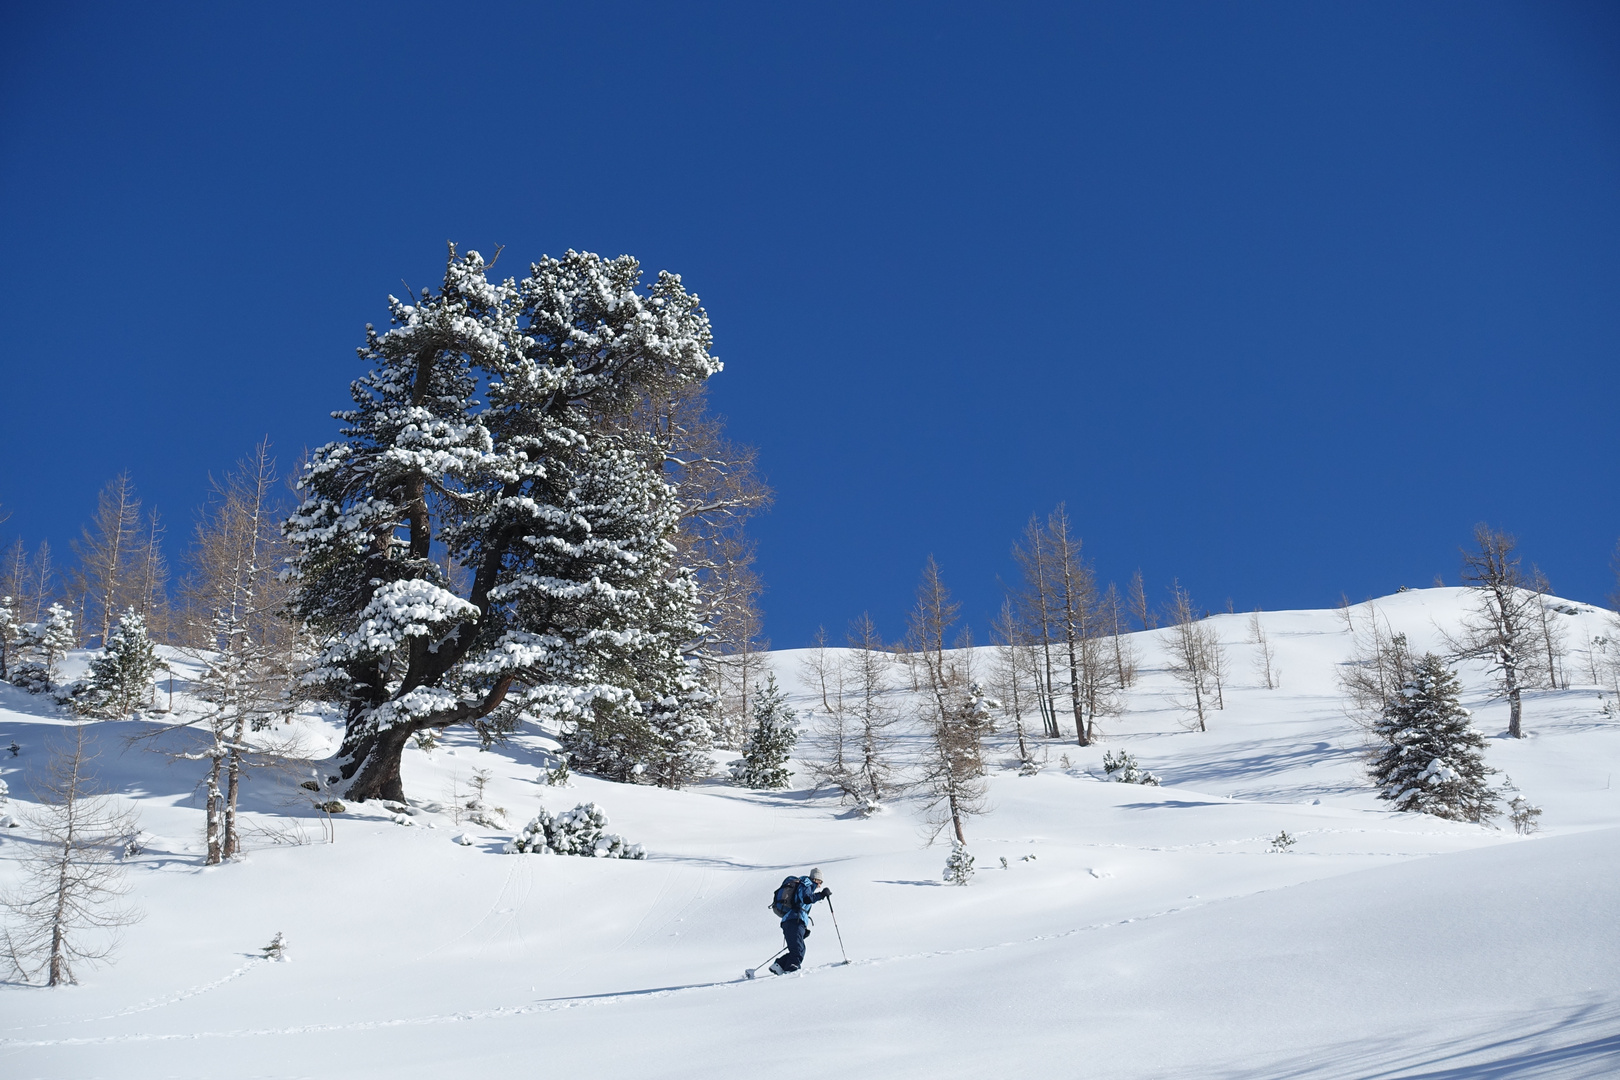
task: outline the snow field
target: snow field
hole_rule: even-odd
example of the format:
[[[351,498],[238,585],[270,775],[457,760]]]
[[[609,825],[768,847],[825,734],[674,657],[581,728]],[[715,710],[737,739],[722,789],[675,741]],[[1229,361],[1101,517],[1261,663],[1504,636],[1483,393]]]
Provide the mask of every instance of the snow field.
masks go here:
[[[946,846],[923,847],[917,816],[905,799],[864,820],[823,794],[748,792],[716,780],[679,793],[578,778],[565,790],[538,782],[548,740],[532,732],[486,754],[464,733],[406,757],[411,826],[373,803],[337,817],[337,843],[324,844],[298,775],[249,779],[250,818],[268,828],[300,827],[304,844],[250,837],[248,859],[202,869],[194,768],[122,748],[139,724],[96,724],[107,784],[139,804],[148,849],[129,863],[133,897],[147,917],[128,931],[116,966],[81,973],[82,986],[55,991],[0,984],[0,1076],[315,1076],[746,1076],[793,1055],[861,1076],[1074,1075],[1125,1077],[1601,1076],[1620,1072],[1620,797],[1608,779],[1620,768],[1620,723],[1602,715],[1596,686],[1528,694],[1525,741],[1499,739],[1506,707],[1481,701],[1482,671],[1462,669],[1491,762],[1545,810],[1542,837],[1385,811],[1363,775],[1361,733],[1344,718],[1331,673],[1349,652],[1341,615],[1327,610],[1263,615],[1283,676],[1281,690],[1254,687],[1244,615],[1219,617],[1235,683],[1204,735],[1184,730],[1152,634],[1135,635],[1142,678],[1098,747],[1048,744],[1049,768],[1033,778],[994,772],[990,813],[967,826],[979,873],[967,889],[939,884]],[[782,876],[823,867],[853,965],[843,968],[831,917],[818,905],[806,973],[783,980],[737,981],[781,943],[766,901]],[[614,831],[648,849],[647,862],[498,854],[539,804],[556,813],[591,800],[605,807]],[[0,685],[0,776],[24,805],[29,771],[57,720],[33,697]],[[1377,602],[1416,647],[1467,600],[1461,590],[1417,590]],[[447,805],[478,767],[492,772],[485,803],[507,807],[508,830],[454,822]],[[1103,749],[1125,747],[1165,780],[1160,789],[1099,782]],[[810,703],[793,652],[774,655],[778,677],[801,712]],[[1568,617],[1574,650],[1608,624],[1595,612]],[[16,830],[0,840],[0,885],[15,872]],[[257,958],[277,930],[287,934],[290,963]],[[308,739],[331,746],[336,727],[306,717]],[[1298,838],[1287,854],[1270,850],[1281,829]],[[1008,737],[998,734],[990,761],[1005,762]]]

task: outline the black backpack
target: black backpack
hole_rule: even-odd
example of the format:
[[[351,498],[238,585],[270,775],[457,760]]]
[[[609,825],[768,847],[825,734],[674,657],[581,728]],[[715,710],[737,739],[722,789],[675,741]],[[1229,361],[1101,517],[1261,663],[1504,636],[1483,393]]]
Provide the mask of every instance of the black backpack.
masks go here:
[[[798,910],[798,902],[797,897],[801,879],[796,876],[790,876],[784,880],[775,892],[770,906],[772,911],[780,917],[784,917],[789,914]]]

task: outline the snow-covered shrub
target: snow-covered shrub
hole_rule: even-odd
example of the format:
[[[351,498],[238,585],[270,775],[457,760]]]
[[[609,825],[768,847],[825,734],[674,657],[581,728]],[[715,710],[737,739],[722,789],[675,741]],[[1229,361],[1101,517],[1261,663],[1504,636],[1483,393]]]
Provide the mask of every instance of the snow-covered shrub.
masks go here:
[[[1116,755],[1111,751],[1105,751],[1103,763],[1106,774],[1116,782],[1149,786],[1159,786],[1161,781],[1155,774],[1141,769],[1134,756],[1122,750]]]
[[[560,753],[556,755],[558,764],[554,767],[543,769],[541,775],[541,781],[548,786],[559,787],[570,787],[571,776],[568,757],[567,753]]]
[[[280,962],[288,960],[287,945],[283,932],[278,931],[270,942],[261,949],[264,959],[275,962]]]
[[[768,674],[766,685],[756,688],[756,697],[753,709],[754,726],[749,734],[742,761],[731,764],[731,771],[737,782],[743,786],[755,789],[778,789],[788,787],[791,773],[786,764],[797,739],[794,711],[785,704],[785,695],[778,686],[773,674]]]
[[[944,868],[943,879],[948,883],[954,885],[967,885],[974,874],[974,858],[964,844],[953,842],[951,853]]]
[[[29,661],[14,665],[11,670],[11,683],[29,693],[38,695],[47,692],[51,686],[50,674],[45,665],[37,662]]]
[[[1274,852],[1286,852],[1296,843],[1297,838],[1288,833],[1284,828],[1271,842],[1271,850]]]
[[[640,845],[628,843],[622,836],[606,832],[608,817],[596,803],[590,802],[554,816],[544,809],[510,840],[504,848],[506,853],[555,854],[602,858],[645,859],[645,853]]]
[[[9,789],[5,781],[0,780],[0,805],[4,805],[8,801]]]
[[[493,777],[488,769],[474,769],[471,784],[473,791],[470,798],[462,799],[458,794],[454,821],[459,824],[463,818],[485,828],[503,829],[508,827],[506,807],[488,805],[486,798],[487,784]]]
[[[1509,816],[1517,834],[1526,835],[1535,832],[1539,826],[1538,820],[1542,812],[1542,808],[1531,805],[1520,795],[1516,795],[1509,804]]]
[[[1385,743],[1371,761],[1370,772],[1382,799],[1393,802],[1397,810],[1428,813],[1447,819],[1483,822],[1496,814],[1497,796],[1486,781],[1494,771],[1485,766],[1483,737],[1470,723],[1470,713],[1459,704],[1460,684],[1443,659],[1430,653],[1418,660],[1407,684],[1385,708],[1373,731]]]

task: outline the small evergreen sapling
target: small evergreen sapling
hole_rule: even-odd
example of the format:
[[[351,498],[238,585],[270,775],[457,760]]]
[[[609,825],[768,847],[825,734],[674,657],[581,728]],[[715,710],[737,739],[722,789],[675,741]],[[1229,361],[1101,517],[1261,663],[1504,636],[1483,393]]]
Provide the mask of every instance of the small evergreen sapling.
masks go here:
[[[969,884],[974,872],[974,858],[964,844],[953,842],[951,853],[945,866],[943,878],[948,884],[961,886]]]
[[[287,949],[287,945],[283,932],[278,931],[267,945],[263,947],[261,951],[264,959],[274,962],[284,962],[290,959]]]
[[[791,773],[786,764],[797,739],[794,711],[786,705],[785,695],[777,684],[773,674],[768,674],[765,686],[756,688],[756,696],[753,708],[754,726],[749,736],[742,761],[733,765],[734,775],[740,784],[749,788],[765,790],[787,788]]]
[[[1497,797],[1486,779],[1495,772],[1485,766],[1483,737],[1470,723],[1470,713],[1459,704],[1460,683],[1442,659],[1429,652],[1418,660],[1404,689],[1387,704],[1373,731],[1385,744],[1371,762],[1370,772],[1382,799],[1393,802],[1397,810],[1428,813],[1446,819],[1482,822],[1495,815]]]

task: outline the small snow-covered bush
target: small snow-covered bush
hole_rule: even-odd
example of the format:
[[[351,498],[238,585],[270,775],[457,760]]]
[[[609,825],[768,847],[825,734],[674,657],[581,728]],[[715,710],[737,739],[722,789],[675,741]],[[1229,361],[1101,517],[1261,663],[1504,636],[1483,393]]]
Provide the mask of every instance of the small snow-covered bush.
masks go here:
[[[945,866],[943,878],[947,883],[954,885],[967,885],[974,874],[974,858],[964,845],[953,842],[952,851]]]
[[[45,665],[35,662],[23,662],[12,667],[10,682],[19,688],[36,695],[47,692],[51,686],[49,672]]]
[[[0,780],[0,805],[4,805],[8,801],[9,791],[8,785],[2,780]]]
[[[1509,816],[1517,834],[1526,835],[1535,832],[1539,826],[1538,820],[1542,812],[1542,808],[1531,805],[1520,795],[1516,795],[1509,804]]]
[[[510,840],[504,848],[506,853],[555,854],[602,858],[645,859],[645,853],[641,845],[628,843],[622,836],[606,832],[608,821],[607,814],[592,801],[555,816],[544,809]]]
[[[1117,782],[1150,786],[1159,786],[1161,781],[1155,774],[1141,769],[1134,756],[1122,750],[1116,755],[1111,751],[1105,751],[1103,763],[1105,771],[1111,779]]]

